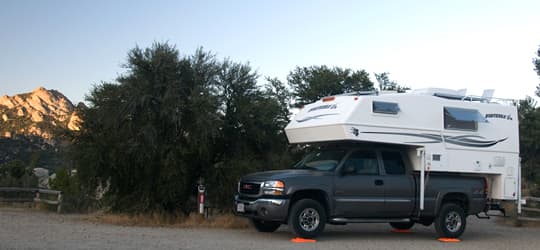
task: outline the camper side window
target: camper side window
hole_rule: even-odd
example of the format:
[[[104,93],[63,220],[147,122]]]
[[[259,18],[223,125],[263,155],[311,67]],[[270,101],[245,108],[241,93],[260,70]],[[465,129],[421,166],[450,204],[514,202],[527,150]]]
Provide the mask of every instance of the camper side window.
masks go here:
[[[444,128],[447,129],[466,130],[473,131],[477,131],[478,126],[478,122],[484,122],[485,118],[476,110],[470,109],[456,108],[448,107],[444,107]]]
[[[374,101],[372,103],[372,109],[374,113],[389,114],[399,114],[397,113],[401,110],[400,109],[397,103],[375,101]]]

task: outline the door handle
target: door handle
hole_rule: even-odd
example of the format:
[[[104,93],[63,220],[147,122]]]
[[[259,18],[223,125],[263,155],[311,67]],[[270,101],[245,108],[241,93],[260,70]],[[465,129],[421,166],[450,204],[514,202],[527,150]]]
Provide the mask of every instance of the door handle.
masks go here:
[[[376,186],[380,186],[384,185],[384,184],[383,180],[375,180],[375,184]]]

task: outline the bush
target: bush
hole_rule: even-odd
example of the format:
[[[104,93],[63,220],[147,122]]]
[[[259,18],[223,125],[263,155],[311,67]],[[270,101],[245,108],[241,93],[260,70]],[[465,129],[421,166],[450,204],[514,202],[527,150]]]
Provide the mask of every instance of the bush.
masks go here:
[[[31,168],[25,166],[23,162],[19,160],[15,160],[10,162],[0,165],[0,186],[7,187],[16,187],[33,188],[37,187],[38,179],[33,173]]]
[[[63,197],[62,205],[63,211],[69,212],[78,211],[82,210],[87,209],[93,204],[94,199],[86,195],[81,188],[81,187],[77,173],[72,175],[70,169],[62,168],[57,170],[55,178],[51,180],[50,185],[52,189],[62,191]]]

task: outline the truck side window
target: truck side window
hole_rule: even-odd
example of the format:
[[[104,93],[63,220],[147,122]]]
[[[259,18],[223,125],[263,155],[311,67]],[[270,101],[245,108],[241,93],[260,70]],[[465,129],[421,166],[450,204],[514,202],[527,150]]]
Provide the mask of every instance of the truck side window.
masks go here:
[[[361,151],[356,151],[351,154],[346,161],[344,165],[345,169],[350,168],[355,168],[355,174],[368,175],[375,175],[379,174],[378,162],[375,152],[371,151],[363,150],[359,150]]]
[[[383,162],[386,173],[390,175],[401,175],[405,174],[405,168],[401,154],[399,152],[391,151],[384,151],[382,152],[381,153]]]

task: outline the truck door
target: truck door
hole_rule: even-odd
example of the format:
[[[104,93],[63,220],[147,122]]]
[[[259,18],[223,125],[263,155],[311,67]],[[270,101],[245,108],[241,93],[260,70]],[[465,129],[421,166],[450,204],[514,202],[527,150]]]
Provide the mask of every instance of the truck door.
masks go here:
[[[385,173],[381,177],[384,183],[385,201],[384,209],[385,217],[392,218],[402,218],[410,216],[414,207],[414,180],[412,174],[407,173],[402,154],[398,151],[383,150],[381,153],[381,157],[384,170]]]
[[[341,216],[349,218],[383,217],[384,201],[384,188],[381,180],[379,163],[375,151],[371,150],[356,150],[351,153],[344,162],[336,176],[334,194],[336,216]]]

